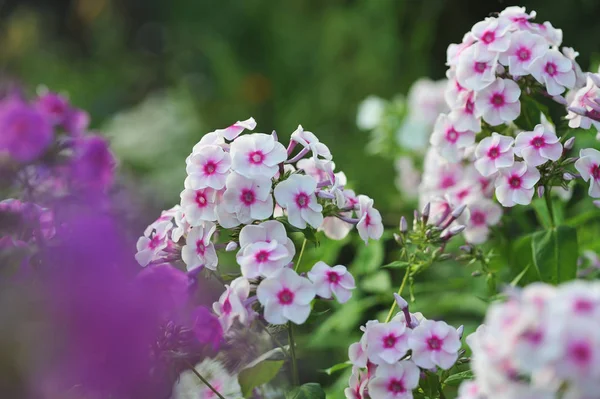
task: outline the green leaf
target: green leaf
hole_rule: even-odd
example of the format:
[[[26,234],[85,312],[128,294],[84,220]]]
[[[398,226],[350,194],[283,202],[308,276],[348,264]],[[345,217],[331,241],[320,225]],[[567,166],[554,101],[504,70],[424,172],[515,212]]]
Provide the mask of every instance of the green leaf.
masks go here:
[[[349,269],[356,275],[367,274],[379,268],[384,259],[384,249],[382,241],[370,241],[368,245],[366,245],[361,241],[356,245],[357,249],[357,253]]]
[[[241,387],[244,398],[250,397],[254,388],[267,383],[275,377],[285,362],[281,360],[279,361],[264,361],[253,367],[242,370],[239,374],[238,381]]]
[[[578,251],[577,230],[567,226],[559,226],[555,228],[545,231],[538,232],[533,235],[531,240],[534,265],[537,270],[542,281],[554,284],[556,284],[576,278]]]
[[[541,113],[544,113],[545,115],[549,115],[548,107],[533,98],[533,96],[521,96],[521,113],[519,117],[515,120],[515,124],[523,129],[530,131],[534,130],[534,127],[541,122]]]
[[[319,384],[315,383],[308,383],[299,387],[295,387],[285,393],[285,399],[326,399],[325,393]]]
[[[473,372],[471,370],[467,370],[467,371],[460,372],[449,376],[444,382],[445,385],[454,386],[458,386],[461,382],[465,380],[469,380],[474,378]]]
[[[386,268],[404,268],[410,265],[410,263],[405,261],[394,261],[392,262],[387,264],[381,267]]]
[[[383,293],[388,292],[392,290],[392,284],[391,279],[387,271],[381,270],[374,274],[364,277],[361,283],[361,287],[365,292],[378,293]]]
[[[345,362],[336,364],[331,367],[327,369],[319,370],[327,375],[331,375],[336,372],[347,368],[352,366],[352,364],[349,360]]]

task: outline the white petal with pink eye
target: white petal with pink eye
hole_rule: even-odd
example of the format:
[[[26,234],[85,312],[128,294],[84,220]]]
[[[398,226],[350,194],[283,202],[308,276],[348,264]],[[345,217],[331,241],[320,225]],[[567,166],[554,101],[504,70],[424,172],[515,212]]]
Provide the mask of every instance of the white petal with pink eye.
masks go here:
[[[256,133],[248,135],[242,136],[232,142],[230,152],[232,159],[232,169],[239,174],[249,178],[266,178],[270,179],[276,175],[278,171],[278,165],[287,159],[287,153],[285,148],[282,144],[275,140],[273,136],[261,133]]]
[[[275,188],[274,192],[275,198],[278,204],[287,211],[288,221],[295,227],[302,229],[306,228],[307,223],[314,228],[319,228],[323,222],[322,207],[318,202],[315,193],[317,186],[316,180],[310,176],[297,174],[293,174],[285,180],[279,183]]]
[[[475,133],[471,131],[460,131],[455,128],[455,122],[448,115],[442,114],[437,118],[434,130],[430,138],[430,142],[444,158],[450,162],[457,162],[463,157],[463,149],[473,144],[475,140]]]
[[[267,321],[272,324],[285,324],[288,320],[298,324],[304,323],[309,316],[311,308],[310,303],[315,295],[315,290],[311,282],[305,278],[301,277],[293,270],[289,268],[284,268],[271,276],[261,281],[257,289],[257,296],[260,303],[265,307],[264,316]]]
[[[514,141],[511,137],[503,136],[494,132],[491,137],[486,137],[480,141],[475,150],[475,154],[476,160],[473,165],[482,176],[487,177],[492,175],[497,172],[499,168],[510,167],[514,162],[514,154],[512,146]]]
[[[507,51],[500,54],[500,62],[504,65],[508,66],[510,74],[514,76],[523,76],[529,74],[529,67],[532,61],[543,55],[548,49],[548,45],[543,37],[528,31],[517,31],[512,34],[510,38],[510,46]]]
[[[412,335],[409,338],[409,345],[412,352],[412,359],[418,366],[426,369],[430,369],[437,366],[443,369],[448,369],[452,367],[458,358],[458,351],[461,346],[458,332],[452,327],[441,321],[423,320],[413,331]]]
[[[370,198],[364,195],[358,195],[359,203],[359,208],[358,213],[359,221],[357,224],[357,229],[362,240],[367,244],[369,239],[379,240],[383,233],[383,225],[381,216],[378,210],[373,207],[374,201]]]
[[[519,87],[513,80],[498,78],[485,88],[475,94],[475,107],[478,116],[482,117],[484,121],[493,126],[511,122],[517,118],[520,113],[520,104],[518,99],[521,92]]]
[[[223,195],[222,205],[223,205],[222,215],[224,220],[227,213],[234,214],[236,219],[243,224],[247,224],[254,220],[260,220],[268,218],[273,214],[273,199],[271,193],[271,180],[267,178],[256,178],[250,179],[236,173],[231,173],[227,178],[226,185],[226,189]]]
[[[382,365],[377,368],[375,375],[368,383],[368,391],[371,398],[376,399],[411,399],[413,396],[412,391],[419,385],[420,371],[418,367],[410,360],[404,360],[391,365]]]
[[[600,151],[592,148],[589,148],[580,150],[580,158],[575,163],[575,167],[585,182],[590,181],[588,193],[592,198],[600,198]]]
[[[562,155],[563,150],[558,138],[554,132],[549,130],[541,124],[538,124],[532,132],[521,132],[517,137],[515,143],[515,154],[522,157],[529,166],[538,166],[548,161],[557,161]]]
[[[496,195],[500,203],[506,207],[511,207],[517,204],[526,205],[530,203],[533,196],[535,184],[539,181],[540,175],[539,171],[534,167],[529,166],[524,162],[515,162],[513,166],[501,169],[500,174],[496,179],[495,183],[496,189]]]
[[[253,117],[243,121],[239,121],[232,125],[224,129],[219,129],[213,132],[223,137],[228,140],[233,140],[241,134],[245,130],[253,130],[257,124]]]
[[[379,323],[369,326],[366,333],[367,351],[369,360],[375,364],[393,364],[405,356],[409,348],[408,343],[412,331],[408,329],[404,323],[395,321],[385,323]]]
[[[528,68],[530,73],[537,81],[545,86],[547,91],[551,96],[555,96],[564,92],[565,88],[570,89],[574,88],[575,82],[575,74],[571,60],[567,58],[556,49],[550,49],[543,55],[533,61]]]
[[[247,245],[240,250],[236,256],[238,264],[240,264],[243,276],[247,278],[255,278],[259,276],[264,276],[268,277],[278,271],[290,262],[290,254],[287,248],[283,245],[274,240],[269,242],[258,242]]]
[[[201,148],[197,152],[192,154],[188,159],[186,170],[188,174],[185,183],[186,188],[197,189],[208,187],[219,190],[223,188],[231,165],[231,159],[229,153],[225,152],[220,146],[210,145]]]
[[[186,188],[180,193],[181,203],[181,207],[186,216],[186,220],[190,225],[195,226],[200,225],[206,221],[214,221],[217,219],[216,214],[216,209],[217,193],[214,189],[208,188],[204,188],[196,190]]]
[[[213,223],[207,222],[203,225],[193,227],[189,232],[186,238],[186,244],[182,248],[182,259],[186,265],[188,271],[195,269],[201,266],[205,267],[209,269],[215,270],[218,264],[218,260],[214,246],[211,240],[212,234],[216,231],[216,227]]]
[[[354,279],[344,266],[340,265],[331,267],[319,260],[308,273],[308,277],[313,283],[316,290],[316,295],[326,299],[329,299],[335,296],[339,303],[346,303],[351,297],[351,290],[355,288],[355,283]]]
[[[297,129],[291,134],[291,140],[295,141],[302,145],[302,146],[311,150],[314,158],[320,156],[328,160],[332,159],[331,153],[329,149],[325,144],[321,143],[317,137],[311,132],[305,131],[300,124]]]
[[[509,48],[511,40],[509,30],[511,26],[511,22],[507,19],[501,18],[488,17],[483,21],[476,23],[471,30],[472,35],[490,51],[502,53]]]
[[[240,323],[245,324],[249,317],[247,308],[245,307],[244,302],[249,297],[250,286],[249,281],[242,277],[239,277],[232,281],[230,285],[225,286],[226,289],[217,302],[213,303],[213,310],[219,317],[220,322],[224,332],[226,333],[237,318]]]
[[[482,43],[476,43],[463,51],[459,57],[456,72],[456,78],[460,85],[467,89],[478,91],[483,89],[494,82],[496,66],[498,65],[498,54],[488,50]]]

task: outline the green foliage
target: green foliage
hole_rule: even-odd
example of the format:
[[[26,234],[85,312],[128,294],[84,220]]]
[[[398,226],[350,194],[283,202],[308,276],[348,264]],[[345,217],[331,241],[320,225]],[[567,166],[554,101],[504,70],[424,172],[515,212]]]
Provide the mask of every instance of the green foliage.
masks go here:
[[[292,388],[291,390],[285,393],[285,399],[325,399],[325,393],[319,384],[315,383],[308,383],[301,386]]]
[[[575,278],[577,271],[577,260],[579,254],[576,229],[565,226],[559,226],[552,229],[535,233],[531,240],[534,265],[541,281],[553,284],[558,284]]]
[[[243,370],[239,373],[238,380],[245,398],[249,398],[252,393],[253,389],[269,382],[277,375],[284,363],[283,359],[278,361],[264,361],[259,363],[253,367]]]

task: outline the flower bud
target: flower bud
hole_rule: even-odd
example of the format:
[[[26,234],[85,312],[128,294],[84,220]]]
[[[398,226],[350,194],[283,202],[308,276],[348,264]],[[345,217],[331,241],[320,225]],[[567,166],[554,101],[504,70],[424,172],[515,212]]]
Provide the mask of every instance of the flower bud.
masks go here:
[[[449,234],[453,236],[458,234],[465,230],[466,226],[464,225],[456,225],[458,226],[454,226],[449,229]]]
[[[405,217],[403,215],[400,220],[399,228],[401,233],[405,234],[408,230],[407,221]]]
[[[464,325],[460,325],[462,326],[458,327],[457,331],[459,336],[459,339],[463,339],[462,338],[464,331]]]
[[[427,224],[429,218],[430,212],[430,203],[428,202],[424,207],[422,211],[422,220],[424,224]]]
[[[572,137],[565,141],[564,146],[563,146],[565,150],[569,150],[572,149],[575,141],[575,137]]]
[[[545,191],[545,187],[543,186],[538,186],[537,190],[537,194],[539,198],[542,198],[544,195]]]
[[[272,136],[275,141],[278,141],[278,136],[275,130],[272,131]]]
[[[461,216],[464,211],[466,208],[467,207],[466,204],[464,204],[454,210],[451,215],[452,217],[452,218],[456,219]]]
[[[472,278],[473,277],[478,277],[482,276],[482,272],[478,270],[471,273]]]
[[[564,106],[568,105],[568,103],[564,97],[559,95],[555,96],[553,96],[552,99],[556,102]]]
[[[570,164],[575,162],[580,158],[576,157],[569,157],[571,158],[567,158],[561,163],[566,164]]]
[[[396,293],[394,293],[394,297],[397,305],[398,305],[399,309],[403,310],[408,308],[408,303],[403,297]]]
[[[564,173],[563,174],[563,179],[566,181],[570,181],[576,178],[570,173],[566,172]]]
[[[401,235],[400,235],[396,233],[394,233],[393,236],[396,242],[400,245],[402,245],[404,241]]]
[[[467,253],[471,253],[473,248],[471,247],[473,246],[467,245],[461,245],[459,249]]]
[[[238,244],[234,241],[230,241],[227,245],[225,249],[228,252],[236,250],[238,248]]]

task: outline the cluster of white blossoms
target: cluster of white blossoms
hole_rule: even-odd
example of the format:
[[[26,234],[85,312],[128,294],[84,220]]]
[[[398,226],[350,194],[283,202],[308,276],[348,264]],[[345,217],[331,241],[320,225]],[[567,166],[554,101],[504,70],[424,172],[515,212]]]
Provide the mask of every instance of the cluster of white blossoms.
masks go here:
[[[373,206],[373,200],[346,188],[346,176],[341,172],[335,173],[331,152],[315,135],[299,126],[292,134],[287,148],[279,142],[275,131],[271,134],[256,133],[241,135],[242,131],[255,129],[256,122],[252,118],[204,135],[186,160],[187,172],[180,204],[162,213],[160,218],[150,225],[138,241],[136,258],[141,265],[183,261],[188,271],[195,274],[204,269],[217,270],[219,260],[217,250],[237,251],[236,259],[242,274],[225,287],[225,291],[213,307],[226,333],[236,321],[247,325],[257,316],[252,306],[257,300],[264,308],[264,318],[271,324],[283,324],[289,321],[300,324],[306,320],[311,310],[311,302],[316,296],[346,302],[355,286],[353,276],[341,265],[331,267],[319,261],[304,278],[295,271],[293,260],[296,254],[295,245],[288,235],[290,231],[312,232],[322,229],[327,237],[338,239],[344,238],[354,225],[364,242],[382,237],[383,229],[381,215]],[[226,243],[216,243],[220,232],[228,233],[232,240]]]
[[[369,321],[361,328],[363,335],[360,341],[351,345],[349,349],[349,358],[354,368],[344,395],[349,399],[362,399],[366,398],[377,399],[411,399],[413,390],[418,387],[421,376],[421,369],[431,371],[450,369],[457,361],[461,345],[462,327],[457,329],[442,321],[426,320],[421,313],[410,313],[407,302],[395,293],[396,302],[401,310],[388,322],[381,323],[376,320]]]
[[[600,391],[600,282],[574,281],[556,287],[540,283],[533,284],[521,290],[510,292],[507,302],[493,304],[488,310],[485,323],[466,339],[473,352],[471,366],[475,375],[475,380],[463,383],[460,389],[460,399],[534,399],[586,399],[597,398]]]

